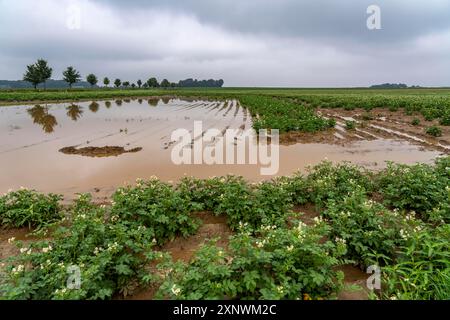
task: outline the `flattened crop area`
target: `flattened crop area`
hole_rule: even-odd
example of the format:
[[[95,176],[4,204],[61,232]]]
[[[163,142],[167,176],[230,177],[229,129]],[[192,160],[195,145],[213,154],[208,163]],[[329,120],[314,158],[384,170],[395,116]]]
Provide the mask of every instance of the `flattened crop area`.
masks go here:
[[[352,110],[320,108],[319,113],[336,120],[336,127],[339,132],[339,138],[344,141],[353,141],[383,139],[403,140],[413,144],[419,145],[429,150],[436,150],[448,154],[450,151],[450,126],[439,126],[438,120],[426,120],[421,114],[407,115],[403,110],[397,111],[391,111],[379,108],[368,111],[360,109]],[[438,137],[433,137],[426,133],[426,129],[432,126],[438,126],[442,129],[442,135]],[[355,128],[348,130],[346,127],[346,121],[351,121],[355,122]]]

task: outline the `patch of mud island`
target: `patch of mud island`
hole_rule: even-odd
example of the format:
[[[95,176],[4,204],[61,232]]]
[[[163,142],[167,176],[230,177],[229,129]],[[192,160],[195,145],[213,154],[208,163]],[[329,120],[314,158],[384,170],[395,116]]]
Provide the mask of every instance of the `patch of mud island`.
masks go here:
[[[58,151],[69,155],[78,155],[90,157],[105,157],[118,156],[125,153],[135,153],[141,151],[142,149],[141,147],[137,147],[132,149],[127,150],[123,147],[117,146],[91,147],[77,148],[73,146],[68,147],[64,147]]]

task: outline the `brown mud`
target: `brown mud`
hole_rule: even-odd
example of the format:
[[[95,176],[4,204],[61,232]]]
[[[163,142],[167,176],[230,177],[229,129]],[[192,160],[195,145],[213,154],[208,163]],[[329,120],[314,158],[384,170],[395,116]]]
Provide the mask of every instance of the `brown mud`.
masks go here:
[[[164,245],[161,249],[161,251],[170,253],[172,257],[173,261],[180,261],[188,263],[194,255],[197,250],[204,244],[210,240],[217,240],[216,245],[223,248],[225,251],[228,247],[229,238],[232,234],[232,231],[228,227],[225,216],[215,216],[211,213],[207,212],[201,212],[194,215],[201,220],[202,224],[196,234],[187,238],[182,237],[178,237],[172,241]],[[126,297],[127,300],[152,300],[157,290],[153,285],[146,288],[139,288],[129,296]]]
[[[334,118],[337,122],[337,127],[344,127],[346,120],[354,121],[358,124],[355,130],[343,130],[347,135],[349,134],[354,137],[363,138],[368,140],[380,138],[385,139],[394,139],[408,141],[409,143],[421,146],[425,150],[434,150],[442,152],[446,154],[450,154],[450,126],[441,126],[438,120],[427,121],[420,113],[407,114],[402,110],[394,111],[390,111],[386,109],[378,108],[368,111],[361,109],[349,110],[339,109],[321,108],[318,112],[327,117]],[[442,132],[442,137],[432,137],[425,132],[429,126],[437,126],[441,128]],[[419,119],[419,125],[412,125],[413,119]]]
[[[141,147],[137,147],[127,150],[123,147],[115,146],[91,147],[77,148],[72,146],[70,147],[64,147],[58,151],[69,155],[78,155],[92,157],[105,157],[118,156],[125,153],[135,153],[141,151],[142,149]]]

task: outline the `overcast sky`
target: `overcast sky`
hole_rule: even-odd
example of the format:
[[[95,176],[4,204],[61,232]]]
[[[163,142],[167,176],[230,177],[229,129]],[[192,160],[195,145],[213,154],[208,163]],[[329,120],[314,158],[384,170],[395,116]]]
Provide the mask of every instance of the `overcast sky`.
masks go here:
[[[21,79],[26,66],[39,58],[47,59],[54,70],[53,78],[60,79],[62,70],[72,64],[84,75],[92,72],[99,76],[134,81],[154,76],[175,81],[187,78],[224,78],[226,86],[269,86],[324,87],[362,86],[387,82],[402,82],[410,85],[437,86],[450,86],[450,0],[413,1],[409,0],[234,0],[175,0],[171,1],[135,0],[0,0],[0,79]],[[381,30],[368,30],[366,22],[368,5],[378,5],[381,10]]]

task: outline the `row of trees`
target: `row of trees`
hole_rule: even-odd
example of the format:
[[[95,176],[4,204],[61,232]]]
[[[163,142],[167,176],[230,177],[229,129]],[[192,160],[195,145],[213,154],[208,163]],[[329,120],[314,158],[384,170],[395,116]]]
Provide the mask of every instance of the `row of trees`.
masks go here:
[[[51,78],[53,70],[44,59],[39,59],[36,63],[28,66],[23,78],[23,80],[31,83],[34,86],[35,90],[40,83],[44,83],[44,87],[47,80]],[[70,87],[77,82],[81,80],[81,76],[79,72],[74,68],[70,65],[63,73],[63,80],[67,82]],[[87,76],[87,81],[93,86],[97,83],[97,79],[95,75],[91,74]]]
[[[157,79],[153,77],[144,82],[143,83],[141,79],[137,80],[136,85],[135,83],[131,83],[127,81],[122,82],[121,79],[115,79],[114,84],[116,88],[122,87],[126,88],[130,87],[135,88],[157,88],[161,87],[164,88],[175,87],[178,85],[177,84],[170,82],[166,79],[162,80],[160,84]],[[110,85],[110,81],[106,76],[103,81],[103,83],[106,87]]]
[[[201,81],[190,79],[182,80],[177,84],[164,79],[159,83],[155,77],[151,77],[145,82],[139,79],[136,83],[131,83],[128,81],[123,81],[120,79],[115,79],[113,83],[116,88],[124,87],[125,88],[131,87],[132,88],[151,88],[188,87],[221,87],[224,83],[223,79],[217,80],[201,80]],[[36,89],[39,84],[43,83],[45,89],[45,82],[51,78],[53,70],[48,64],[48,62],[40,58],[36,63],[28,66],[23,78],[23,80],[31,83],[34,87]],[[71,89],[73,85],[81,80],[81,75],[74,67],[70,66],[63,72],[63,80],[68,83],[68,84]],[[99,80],[95,74],[88,74],[85,80],[93,87],[97,85]],[[110,78],[106,77],[103,80],[104,86],[108,87],[111,83]]]
[[[212,79],[206,80],[201,80],[193,79],[189,78],[189,79],[179,81],[178,86],[181,87],[222,87],[224,83],[223,79],[217,80]]]

